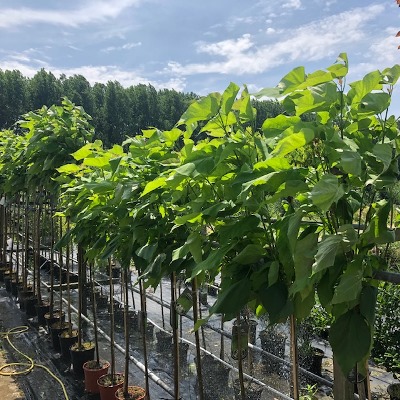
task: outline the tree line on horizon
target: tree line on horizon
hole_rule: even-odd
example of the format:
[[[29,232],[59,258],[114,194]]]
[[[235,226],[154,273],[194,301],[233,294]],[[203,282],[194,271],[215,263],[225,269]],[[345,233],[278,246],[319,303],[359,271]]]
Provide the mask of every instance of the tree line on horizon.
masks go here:
[[[164,130],[168,130],[172,128],[192,101],[201,97],[192,92],[184,93],[169,89],[156,90],[151,84],[140,84],[124,88],[118,81],[109,81],[105,84],[101,83],[90,84],[88,80],[82,75],[75,75],[68,77],[63,74],[58,78],[51,72],[41,69],[31,78],[26,77],[18,70],[0,70],[0,129],[12,128],[13,124],[26,112],[39,109],[44,105],[49,107],[54,104],[60,104],[62,97],[67,97],[75,104],[83,107],[92,118],[92,123],[95,129],[97,139],[101,139],[106,146],[122,143],[126,136],[134,136],[142,130],[152,126]],[[277,101],[271,100],[261,101],[253,99],[253,105],[257,110],[257,128],[261,127],[262,123],[266,118],[278,115],[284,110]]]

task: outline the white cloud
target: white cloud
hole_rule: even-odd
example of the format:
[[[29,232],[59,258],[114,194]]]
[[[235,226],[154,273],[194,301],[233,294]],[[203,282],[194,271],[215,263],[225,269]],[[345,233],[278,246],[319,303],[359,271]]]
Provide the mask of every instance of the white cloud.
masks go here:
[[[101,50],[102,52],[106,52],[107,53],[113,51],[129,50],[130,49],[141,46],[143,44],[140,42],[130,42],[132,43],[127,43],[123,45],[119,46],[110,46]]]
[[[301,0],[290,0],[288,1],[282,5],[282,8],[299,9],[300,9],[302,4],[301,5]]]
[[[105,84],[109,81],[118,81],[122,86],[127,87],[139,84],[150,84],[157,89],[174,89],[177,91],[184,91],[186,84],[186,79],[183,77],[175,77],[165,81],[151,80],[132,70],[124,70],[114,65],[107,65],[99,66],[87,65],[74,68],[58,68],[50,65],[44,61],[32,59],[23,56],[19,57],[16,55],[3,62],[0,61],[0,70],[19,70],[24,76],[32,78],[37,73],[39,69],[44,68],[57,77],[64,74],[68,77],[75,75],[82,75],[88,80],[91,85],[95,84],[96,82]],[[25,63],[25,61],[30,63]]]
[[[364,8],[357,8],[313,22],[285,32],[281,36],[281,41],[266,44],[257,46],[251,39],[251,35],[244,35],[238,39],[206,44],[200,43],[198,50],[223,57],[223,61],[212,61],[208,63],[194,63],[185,65],[175,62],[169,62],[165,72],[171,72],[182,76],[203,73],[236,74],[259,74],[289,62],[308,62],[336,56],[345,46],[364,41],[369,36],[368,22],[376,18],[384,11],[385,5],[374,5]]]
[[[200,52],[215,55],[227,56],[228,57],[233,54],[239,54],[246,50],[250,49],[254,45],[251,41],[251,36],[248,34],[244,34],[241,38],[234,40],[226,40],[214,43],[209,43],[199,42],[197,46],[197,51]]]
[[[78,8],[70,10],[58,10],[31,8],[24,7],[16,8],[0,9],[0,29],[14,27],[23,25],[44,24],[74,27],[90,23],[103,21],[109,18],[115,18],[128,8],[138,4],[143,0],[115,0],[111,2],[106,0],[89,0]]]
[[[274,28],[270,27],[268,27],[266,31],[267,34],[274,34],[276,31]]]

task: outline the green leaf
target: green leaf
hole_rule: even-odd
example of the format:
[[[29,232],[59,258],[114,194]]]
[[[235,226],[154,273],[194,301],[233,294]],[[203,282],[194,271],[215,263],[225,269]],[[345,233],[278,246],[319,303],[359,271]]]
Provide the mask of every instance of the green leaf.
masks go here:
[[[278,281],[279,275],[279,262],[277,261],[273,261],[269,264],[268,279],[268,286],[270,286],[274,284]]]
[[[301,66],[294,69],[282,78],[282,79],[278,85],[278,87],[281,91],[281,95],[283,95],[295,90],[306,80],[306,76],[304,67]]]
[[[274,284],[268,287],[262,287],[259,292],[259,296],[262,304],[267,311],[269,315],[269,319],[271,323],[284,322],[293,310],[293,306],[288,298],[288,291],[286,285],[282,282],[279,281]]]
[[[231,245],[226,245],[218,249],[213,249],[210,253],[208,257],[204,260],[196,265],[192,272],[191,278],[193,278],[197,275],[204,271],[209,271],[217,269],[220,265],[223,259],[227,252],[231,250],[234,244],[229,244]]]
[[[331,72],[333,77],[336,78],[342,78],[346,76],[348,72],[348,61],[347,54],[345,53],[341,53],[338,57],[335,64],[334,64],[326,69]]]
[[[83,160],[83,164],[87,166],[91,166],[101,168],[106,166],[109,165],[110,158],[107,156],[101,156],[93,158],[91,157],[86,158]]]
[[[142,197],[151,192],[161,187],[164,187],[166,184],[166,177],[159,177],[147,183],[140,197]]]
[[[58,172],[66,174],[73,174],[79,171],[80,171],[81,167],[75,164],[66,164],[58,168],[57,169]]]
[[[232,108],[232,106],[240,89],[239,86],[232,82],[231,82],[222,95],[221,102],[221,111],[224,115],[228,115]]]
[[[363,99],[366,95],[370,93],[374,90],[382,89],[381,80],[381,75],[379,71],[374,71],[367,74],[362,80],[354,82],[349,84],[351,89],[348,93],[348,98],[352,100],[352,104],[357,106]]]
[[[255,263],[260,260],[260,259],[265,253],[265,252],[262,246],[255,244],[248,244],[232,261],[234,262],[242,265],[246,265]]]
[[[348,150],[344,150],[341,156],[341,162],[340,164],[343,169],[344,172],[352,175],[359,176],[361,175],[362,170],[361,165],[362,167],[362,160],[360,154],[357,152],[352,151]]]
[[[75,160],[79,161],[82,160],[87,157],[93,153],[93,144],[91,143],[89,143],[85,145],[78,150],[73,153],[72,154]]]
[[[326,174],[320,179],[314,187],[311,192],[311,199],[314,205],[315,205],[325,212],[328,211],[332,204],[338,201],[345,193],[343,187],[339,183],[338,178],[334,175],[330,174]]]
[[[192,232],[188,237],[186,243],[189,249],[189,250],[193,257],[194,261],[198,264],[202,261],[202,243],[203,243],[201,235],[197,232]]]
[[[329,339],[334,355],[340,366],[344,375],[348,375],[352,368],[368,354],[371,346],[371,329],[362,316],[353,310],[350,310],[341,316],[332,324]]]
[[[335,289],[334,295],[332,299],[332,304],[337,304],[341,303],[350,302],[357,299],[361,292],[363,275],[364,271],[362,261],[363,260],[355,259],[348,265],[344,273],[341,277],[338,285]]]
[[[378,209],[376,214],[372,218],[370,223],[364,231],[360,236],[362,246],[367,246],[373,244],[380,244],[393,243],[395,240],[395,233],[394,229],[389,229],[387,228],[389,214],[391,210],[391,204],[384,200],[382,200],[375,205]]]
[[[342,235],[326,235],[318,244],[318,249],[313,266],[313,275],[330,267],[334,264],[336,255],[341,244],[342,240]]]
[[[287,116],[281,114],[273,118],[269,118],[265,120],[262,126],[262,130],[266,138],[274,138],[278,136],[287,129],[291,128],[301,121],[300,117],[296,116]]]
[[[282,157],[290,153],[295,150],[305,146],[307,143],[311,142],[314,138],[314,130],[307,128],[303,128],[298,132],[296,132],[284,137],[280,140],[278,142],[271,154],[277,157]]]
[[[377,288],[373,286],[364,286],[361,292],[360,299],[360,311],[370,326],[374,326],[376,305],[378,292]]]
[[[259,92],[252,94],[254,97],[259,98],[265,97],[272,98],[278,98],[282,96],[281,93],[280,89],[277,87],[273,88],[264,88],[259,91]]]
[[[382,163],[383,163],[383,169],[379,172],[381,173],[385,172],[389,167],[392,161],[392,159],[393,149],[391,145],[386,143],[378,143],[373,146],[372,152],[376,158],[376,159]]]
[[[191,104],[188,108],[184,113],[177,125],[184,124],[192,124],[192,123],[209,119],[214,116],[218,112],[219,108],[219,102],[220,94],[216,93],[212,93],[207,96]]]
[[[254,231],[258,226],[260,222],[259,218],[253,215],[248,216],[244,217],[240,220],[240,223],[236,222],[231,223],[221,227],[220,230],[220,236],[224,242],[234,238],[241,238],[250,232]]]
[[[247,304],[250,294],[251,282],[248,278],[244,278],[239,281],[230,284],[227,289],[221,290],[215,303],[210,309],[210,313],[237,314]]]

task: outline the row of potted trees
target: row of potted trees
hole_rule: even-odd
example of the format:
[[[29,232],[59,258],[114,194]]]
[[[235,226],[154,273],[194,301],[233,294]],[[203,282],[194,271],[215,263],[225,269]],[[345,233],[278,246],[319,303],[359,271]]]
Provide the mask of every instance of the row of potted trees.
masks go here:
[[[198,285],[219,275],[221,283],[217,301],[210,309],[210,313],[222,313],[227,321],[234,318],[249,304],[259,317],[266,313],[272,324],[295,318],[302,321],[311,311],[317,294],[321,304],[333,317],[329,339],[342,375],[346,376],[355,368],[364,373],[372,342],[376,288],[374,273],[387,267],[385,252],[396,239],[394,227],[394,203],[391,194],[398,176],[398,130],[395,118],[387,113],[393,88],[400,75],[400,66],[369,73],[361,80],[351,84],[346,94],[345,78],[348,72],[348,57],[341,53],[336,63],[322,71],[306,74],[303,68],[296,68],[285,76],[275,89],[260,91],[259,96],[281,96],[286,113],[265,120],[262,127],[255,127],[256,116],[247,87],[242,92],[233,82],[222,94],[213,93],[193,103],[172,130],[161,132],[154,127],[106,151],[100,141],[92,141],[93,131],[83,110],[64,99],[62,106],[27,114],[19,125],[25,135],[4,134],[2,146],[6,151],[1,167],[2,191],[9,196],[21,192],[33,193],[41,187],[52,195],[51,209],[71,221],[71,226],[57,245],[63,247],[71,238],[84,252],[88,263],[115,257],[125,272],[134,264],[139,274],[138,284],[143,297],[145,286],[157,287],[162,277],[174,280],[177,275],[183,275],[196,291]],[[174,347],[179,345],[179,332],[173,323]],[[203,321],[194,310],[196,334]],[[178,296],[172,293],[173,311]],[[38,215],[44,206],[39,198]],[[201,381],[200,361],[197,373]],[[373,250],[381,245],[383,252]]]

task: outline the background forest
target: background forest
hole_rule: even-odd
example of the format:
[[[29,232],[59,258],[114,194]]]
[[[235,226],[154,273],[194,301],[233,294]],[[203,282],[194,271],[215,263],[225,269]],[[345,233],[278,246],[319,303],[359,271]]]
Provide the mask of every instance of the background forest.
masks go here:
[[[155,126],[162,130],[168,130],[172,128],[192,101],[200,97],[194,93],[184,93],[169,89],[156,90],[153,86],[142,84],[125,88],[117,81],[110,81],[106,84],[100,83],[90,84],[84,76],[76,75],[69,77],[62,75],[58,78],[50,72],[41,69],[31,78],[24,77],[20,71],[0,70],[0,129],[9,128],[26,112],[55,104],[59,105],[64,95],[77,105],[83,106],[85,110],[93,119],[92,123],[95,129],[95,139],[101,139],[108,148],[113,144],[121,144],[127,135],[134,136],[143,129]],[[268,117],[273,117],[284,111],[277,101],[263,101],[253,100],[253,105],[257,110],[256,128],[260,128],[264,120]]]

